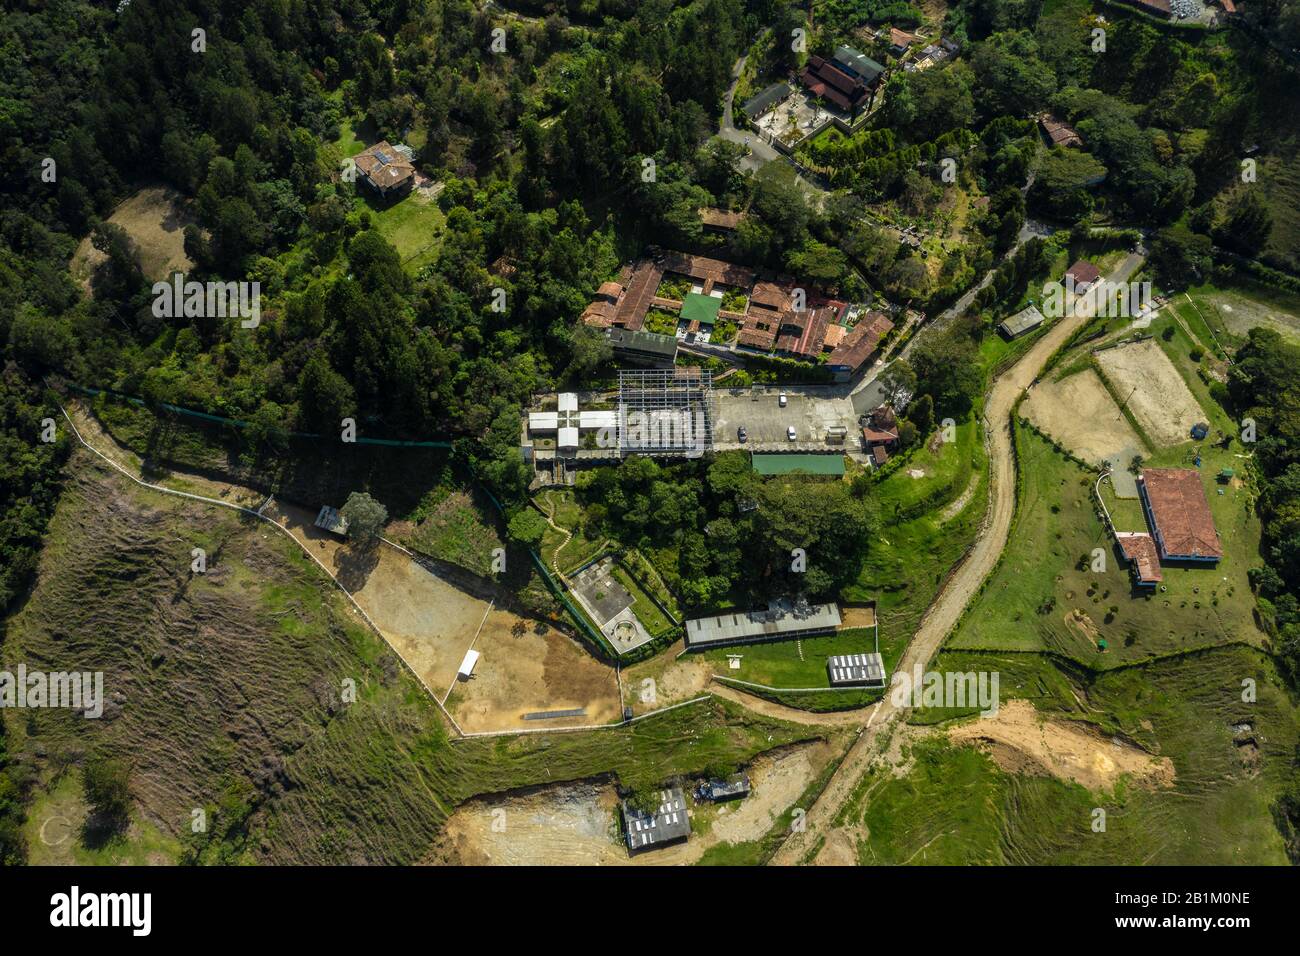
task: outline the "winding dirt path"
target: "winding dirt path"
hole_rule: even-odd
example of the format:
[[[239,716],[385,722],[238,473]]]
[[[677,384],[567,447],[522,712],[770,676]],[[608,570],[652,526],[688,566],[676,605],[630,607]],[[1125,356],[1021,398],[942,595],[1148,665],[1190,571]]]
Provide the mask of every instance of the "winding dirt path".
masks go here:
[[[1021,394],[1034,382],[1051,356],[1092,317],[1093,309],[1083,308],[1062,318],[1009,369],[995,380],[986,398],[984,414],[985,440],[990,466],[990,505],[983,528],[963,562],[958,566],[921,621],[917,631],[898,664],[897,670],[911,671],[918,663],[923,669],[958,622],[965,609],[997,562],[1007,542],[1015,507],[1015,461],[1011,430],[1011,413]],[[792,865],[804,859],[820,836],[829,836],[833,819],[856,786],[873,755],[878,752],[877,740],[907,713],[908,707],[895,705],[891,694],[863,717],[864,728],[817,801],[807,812],[805,829],[791,834],[771,861],[776,865]],[[1133,253],[1124,260],[1111,277],[1112,282],[1126,282],[1143,263],[1142,255]]]

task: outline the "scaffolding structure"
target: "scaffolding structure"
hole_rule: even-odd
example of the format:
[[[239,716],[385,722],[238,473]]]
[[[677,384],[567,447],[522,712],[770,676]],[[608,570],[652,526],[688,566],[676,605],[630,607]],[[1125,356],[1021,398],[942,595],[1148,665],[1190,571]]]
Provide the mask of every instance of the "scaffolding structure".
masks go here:
[[[619,371],[618,431],[618,451],[620,458],[633,453],[658,457],[699,457],[712,450],[716,415],[711,371],[699,368],[683,367],[663,369],[625,369]]]

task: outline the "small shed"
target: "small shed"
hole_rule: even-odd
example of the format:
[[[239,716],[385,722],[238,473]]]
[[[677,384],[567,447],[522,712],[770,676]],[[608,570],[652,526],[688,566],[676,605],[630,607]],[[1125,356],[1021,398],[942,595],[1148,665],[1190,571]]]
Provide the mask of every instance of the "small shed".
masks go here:
[[[480,652],[472,649],[468,649],[460,665],[457,677],[462,680],[468,680],[471,676],[475,666],[480,657]]]
[[[330,506],[322,506],[314,523],[317,527],[342,537],[346,536],[348,532],[348,520],[340,514],[339,510]]]

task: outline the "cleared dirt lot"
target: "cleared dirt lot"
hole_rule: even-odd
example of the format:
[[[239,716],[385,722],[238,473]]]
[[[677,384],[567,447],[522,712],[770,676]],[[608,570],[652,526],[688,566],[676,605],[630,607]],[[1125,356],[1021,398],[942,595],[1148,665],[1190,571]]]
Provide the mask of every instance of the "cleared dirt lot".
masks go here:
[[[109,222],[122,227],[136,244],[138,261],[146,278],[152,281],[164,278],[174,271],[186,272],[194,265],[184,252],[183,228],[195,221],[181,195],[169,187],[149,187],[140,191],[121,203],[108,218]],[[91,245],[91,236],[86,236],[78,245],[71,262],[72,275],[88,289],[93,270],[107,258]]]
[[[382,631],[391,644],[435,693],[443,694],[454,678],[465,652],[488,611],[489,604],[454,587],[391,547],[383,546],[359,555],[341,539],[314,526],[315,515],[295,506],[274,502],[263,513],[284,527],[332,572]]]
[[[1040,383],[1032,388],[1020,411],[1031,423],[1084,460],[1094,464],[1105,461],[1126,462],[1142,450],[1143,443],[1115,403],[1098,375],[1091,369],[1057,381]]]
[[[611,723],[619,719],[621,711],[615,670],[600,662],[568,636],[546,625],[539,635],[536,622],[527,622],[510,612],[495,608],[487,617],[473,646],[482,655],[470,680],[456,681],[445,704],[466,733],[523,728],[538,729]],[[526,713],[581,708],[586,712],[580,716],[525,721]]]
[[[1196,295],[1197,307],[1204,313],[1207,308],[1216,313],[1218,319],[1232,334],[1244,337],[1252,327],[1261,326],[1272,328],[1291,341],[1300,341],[1300,317],[1267,302],[1249,298],[1235,291],[1215,291]],[[1207,319],[1214,317],[1207,315]]]
[[[948,731],[950,740],[960,743],[974,743],[984,749],[1001,768],[1010,772],[1046,774],[1080,784],[1093,792],[1112,791],[1123,775],[1147,787],[1171,787],[1175,780],[1174,765],[1168,757],[1156,757],[1130,744],[1110,739],[1086,725],[1041,719],[1032,704],[1024,700],[1013,700],[1000,707],[996,715],[957,726]]]
[[[1118,395],[1129,396],[1126,404],[1150,439],[1162,446],[1174,445],[1190,440],[1190,430],[1203,414],[1190,390],[1172,363],[1153,339],[1096,352],[1096,359]]]
[[[695,803],[689,794],[687,800],[692,820],[692,837],[685,843],[629,856],[621,837],[617,793],[613,783],[579,782],[546,787],[521,794],[469,801],[448,819],[443,839],[433,853],[435,862],[466,865],[675,865],[695,863],[709,847],[722,843],[746,842],[761,839],[781,815],[798,800],[810,781],[833,756],[835,747],[819,742],[759,757],[749,769],[754,792],[740,801],[716,805]]]

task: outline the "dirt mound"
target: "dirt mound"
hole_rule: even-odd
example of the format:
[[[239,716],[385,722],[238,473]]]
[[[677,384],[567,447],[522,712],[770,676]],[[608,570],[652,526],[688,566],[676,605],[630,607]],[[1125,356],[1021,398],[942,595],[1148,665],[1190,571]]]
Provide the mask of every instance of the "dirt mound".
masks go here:
[[[949,739],[956,743],[971,743],[986,751],[998,766],[1009,772],[1052,776],[1082,785],[1093,792],[1112,791],[1121,778],[1126,776],[1140,785],[1152,788],[1172,787],[1175,781],[1173,762],[1168,757],[1156,757],[1128,743],[1109,738],[1083,724],[1042,719],[1029,701],[1013,700],[1001,706],[996,715],[955,726],[948,731]]]

